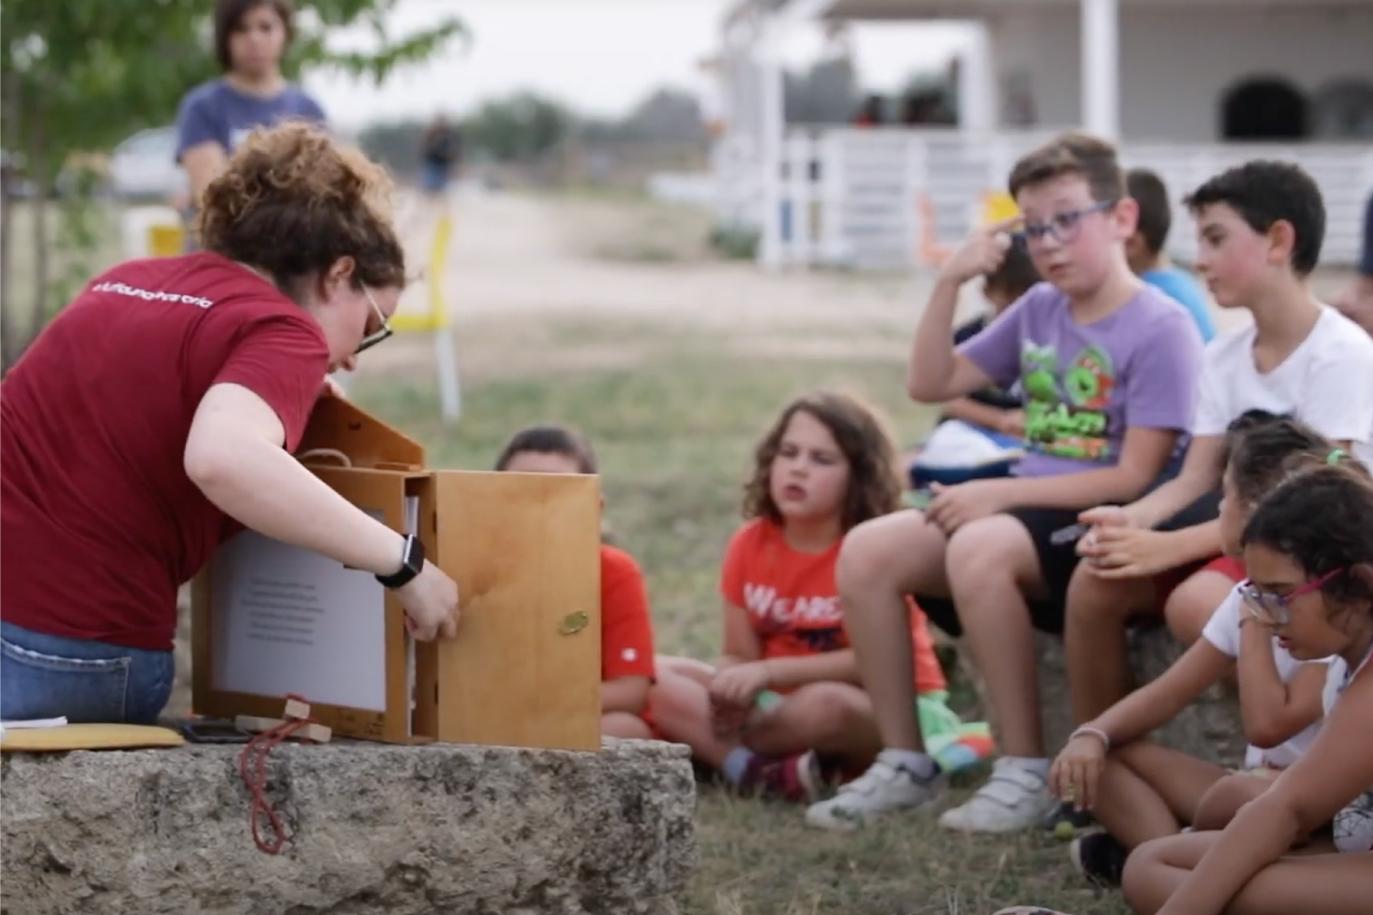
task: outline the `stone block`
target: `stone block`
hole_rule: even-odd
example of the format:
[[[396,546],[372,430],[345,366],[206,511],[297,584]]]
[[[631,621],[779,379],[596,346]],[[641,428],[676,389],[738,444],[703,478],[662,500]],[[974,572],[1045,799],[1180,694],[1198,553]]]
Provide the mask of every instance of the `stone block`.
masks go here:
[[[277,857],[258,851],[249,832],[249,797],[238,772],[239,746],[195,746],[166,750],[29,755],[8,753],[0,764],[0,794],[3,800],[3,912],[15,915],[58,913],[338,913],[559,913],[636,913],[669,915],[694,863],[694,782],[685,747],[656,742],[608,740],[601,754],[433,744],[414,747],[348,742],[319,746],[283,745],[272,751],[267,788],[292,839]]]

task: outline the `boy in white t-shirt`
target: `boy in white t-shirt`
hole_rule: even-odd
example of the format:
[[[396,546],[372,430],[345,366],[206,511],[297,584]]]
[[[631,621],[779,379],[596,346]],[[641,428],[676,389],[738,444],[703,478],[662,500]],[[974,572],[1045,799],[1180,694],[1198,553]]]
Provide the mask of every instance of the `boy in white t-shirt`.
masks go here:
[[[1127,851],[1151,839],[1177,832],[1185,824],[1200,829],[1220,829],[1243,803],[1265,790],[1276,772],[1292,764],[1310,746],[1319,729],[1326,663],[1299,661],[1278,644],[1269,628],[1258,624],[1246,610],[1239,587],[1232,587],[1206,624],[1201,637],[1167,671],[1078,728],[1054,764],[1050,780],[1058,796],[1079,810],[1090,810],[1108,832],[1085,835],[1074,842],[1070,855],[1080,871],[1101,882],[1118,882]],[[1255,506],[1285,475],[1294,460],[1326,460],[1334,445],[1301,423],[1254,411],[1233,422],[1218,525],[1228,554],[1239,554],[1242,529]],[[1145,738],[1237,665],[1243,731],[1251,743],[1244,761],[1246,772],[1230,776],[1224,766],[1149,742]]]
[[[1195,641],[1211,612],[1244,573],[1237,561],[1223,556],[1214,505],[1225,427],[1251,408],[1295,417],[1367,461],[1373,460],[1373,341],[1362,329],[1313,297],[1307,279],[1317,262],[1326,220],[1318,186],[1296,164],[1254,160],[1210,179],[1185,200],[1196,217],[1199,239],[1197,267],[1221,308],[1243,308],[1253,316],[1253,323],[1217,338],[1205,350],[1191,441],[1180,474],[1130,506],[1097,508],[1083,513],[1080,519],[1094,527],[1078,544],[1083,557],[1068,589],[1065,632],[1069,679],[1075,720],[1080,723],[1094,717],[1128,692],[1130,683],[1125,634],[1128,620],[1163,612],[1174,635],[1186,644]]]

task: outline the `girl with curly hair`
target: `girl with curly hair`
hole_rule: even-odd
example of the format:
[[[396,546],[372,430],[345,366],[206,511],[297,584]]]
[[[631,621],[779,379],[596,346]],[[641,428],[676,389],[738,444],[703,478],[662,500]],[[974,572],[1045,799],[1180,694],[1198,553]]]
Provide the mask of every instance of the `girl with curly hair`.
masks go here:
[[[374,574],[395,592],[418,639],[454,634],[457,585],[423,557],[423,548],[351,504],[292,458],[329,371],[352,368],[358,353],[385,338],[404,282],[403,254],[385,208],[388,183],[382,170],[309,126],[288,125],[252,135],[206,192],[200,218],[204,252],[123,263],[97,277],[52,321],[5,378],[0,403],[0,581],[1,713],[6,720],[65,716],[72,721],[151,723],[171,691],[177,590],[240,525]]]
[[[650,706],[656,726],[664,736],[690,745],[699,761],[721,771],[731,784],[792,800],[815,800],[821,788],[820,759],[861,771],[881,746],[870,702],[862,687],[854,654],[849,646],[834,578],[835,564],[844,533],[861,522],[897,509],[900,493],[895,450],[878,417],[858,400],[840,393],[816,392],[791,401],[757,445],[743,504],[745,524],[734,533],[725,554],[720,582],[724,619],[723,651],[715,666],[688,659],[660,657]],[[945,683],[930,642],[923,614],[912,606],[909,630],[915,651],[917,691],[942,690]]]

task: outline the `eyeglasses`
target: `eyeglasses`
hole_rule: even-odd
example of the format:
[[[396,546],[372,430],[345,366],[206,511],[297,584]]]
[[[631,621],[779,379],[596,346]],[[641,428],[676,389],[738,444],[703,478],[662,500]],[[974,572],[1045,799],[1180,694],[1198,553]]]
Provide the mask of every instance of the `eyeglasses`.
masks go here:
[[[376,314],[379,321],[378,329],[364,336],[355,349],[354,354],[359,354],[389,338],[394,333],[387,318],[376,301],[369,288],[363,283],[362,288],[371,307]]]
[[[1042,242],[1045,237],[1051,235],[1059,244],[1070,244],[1080,233],[1082,218],[1090,214],[1109,210],[1117,203],[1116,199],[1100,202],[1084,208],[1056,213],[1046,222],[1024,222],[1022,230],[1016,235],[1028,242]]]
[[[1257,621],[1266,625],[1279,626],[1288,624],[1291,617],[1291,602],[1302,595],[1316,591],[1345,571],[1347,567],[1338,567],[1315,579],[1310,580],[1297,586],[1285,594],[1261,589],[1249,579],[1240,582],[1238,586],[1240,593],[1251,616]]]

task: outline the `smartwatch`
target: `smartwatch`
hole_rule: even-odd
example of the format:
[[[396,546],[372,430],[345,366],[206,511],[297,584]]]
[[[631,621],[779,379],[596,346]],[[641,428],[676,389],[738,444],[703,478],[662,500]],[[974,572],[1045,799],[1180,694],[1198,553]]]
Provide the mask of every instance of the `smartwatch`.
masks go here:
[[[390,575],[375,575],[376,579],[387,589],[394,589],[404,586],[419,574],[425,562],[425,552],[422,542],[417,536],[410,534],[405,537],[402,561],[402,565],[398,571]]]

